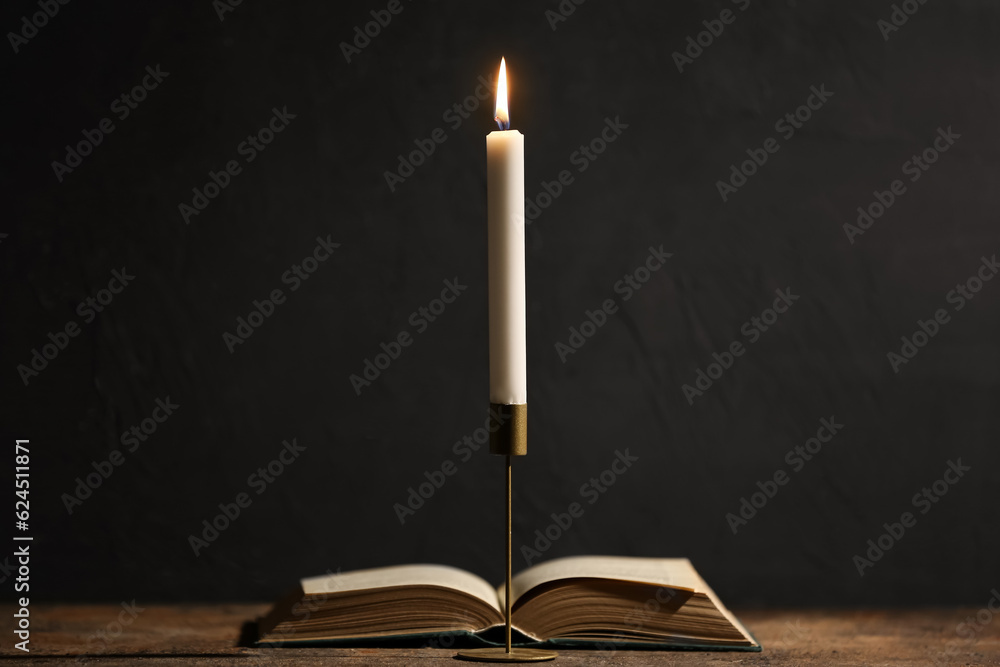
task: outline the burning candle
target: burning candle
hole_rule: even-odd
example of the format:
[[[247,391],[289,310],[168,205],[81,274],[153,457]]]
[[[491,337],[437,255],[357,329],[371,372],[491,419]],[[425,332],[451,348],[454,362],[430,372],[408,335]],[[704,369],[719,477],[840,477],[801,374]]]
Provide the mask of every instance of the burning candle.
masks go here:
[[[524,138],[520,132],[510,129],[505,62],[502,58],[497,83],[495,119],[500,129],[487,135],[488,265],[490,403],[512,405],[526,404],[526,331],[524,231]]]

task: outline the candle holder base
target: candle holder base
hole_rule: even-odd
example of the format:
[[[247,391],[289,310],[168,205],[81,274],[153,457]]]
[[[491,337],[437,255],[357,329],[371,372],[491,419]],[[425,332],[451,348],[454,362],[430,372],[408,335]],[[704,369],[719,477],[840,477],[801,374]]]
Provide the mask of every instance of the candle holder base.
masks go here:
[[[553,660],[559,655],[555,652],[541,649],[494,647],[489,648],[473,649],[459,651],[456,657],[463,660],[485,662],[521,663],[526,662],[539,662]]]

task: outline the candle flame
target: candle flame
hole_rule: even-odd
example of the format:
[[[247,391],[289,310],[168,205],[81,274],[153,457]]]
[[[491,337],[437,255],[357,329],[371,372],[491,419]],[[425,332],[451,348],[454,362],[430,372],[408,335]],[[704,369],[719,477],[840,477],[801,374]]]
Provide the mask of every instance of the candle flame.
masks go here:
[[[507,83],[505,61],[502,56],[498,78],[496,98],[495,115],[494,119],[501,130],[509,130],[510,124],[508,105]]]

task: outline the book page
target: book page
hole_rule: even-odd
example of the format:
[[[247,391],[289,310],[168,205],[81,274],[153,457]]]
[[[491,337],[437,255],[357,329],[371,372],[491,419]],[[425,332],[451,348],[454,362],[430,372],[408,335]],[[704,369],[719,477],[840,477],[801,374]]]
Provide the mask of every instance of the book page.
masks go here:
[[[652,558],[605,556],[576,556],[557,559],[536,565],[516,575],[512,580],[512,603],[525,593],[533,588],[552,581],[571,578],[597,578],[639,582],[670,587],[704,591],[704,583],[687,558]],[[504,584],[497,589],[498,599],[502,601],[504,594]]]
[[[401,565],[305,578],[300,581],[304,594],[309,595],[335,594],[343,592],[369,590],[389,587],[412,586],[437,586],[457,590],[479,599],[499,611],[496,590],[485,580],[466,571],[446,565],[423,564],[421,565]]]

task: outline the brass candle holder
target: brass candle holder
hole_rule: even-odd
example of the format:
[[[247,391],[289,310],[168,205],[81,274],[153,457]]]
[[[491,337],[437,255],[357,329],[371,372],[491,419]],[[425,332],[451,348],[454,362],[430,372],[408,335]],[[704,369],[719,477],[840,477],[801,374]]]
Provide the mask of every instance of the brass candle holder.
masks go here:
[[[490,436],[490,453],[505,456],[506,480],[505,488],[506,514],[506,572],[505,595],[505,647],[494,647],[459,651],[456,657],[467,660],[486,662],[541,662],[555,659],[558,654],[553,651],[515,647],[511,647],[512,522],[512,456],[524,456],[527,452],[527,404],[491,404],[491,408],[500,416],[499,427]]]

